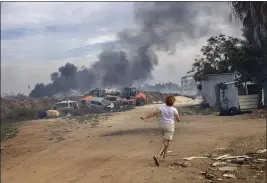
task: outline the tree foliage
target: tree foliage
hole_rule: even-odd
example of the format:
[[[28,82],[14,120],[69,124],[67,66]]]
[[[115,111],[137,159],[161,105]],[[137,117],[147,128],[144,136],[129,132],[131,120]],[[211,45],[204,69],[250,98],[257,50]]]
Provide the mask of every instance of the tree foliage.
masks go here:
[[[247,30],[247,35],[246,40],[237,39],[239,38],[228,37],[222,34],[215,36],[211,37],[207,40],[207,44],[201,48],[202,56],[197,55],[194,62],[192,66],[192,70],[188,72],[193,74],[195,80],[199,81],[203,80],[205,75],[210,74],[226,73],[231,72],[235,72],[237,76],[237,80],[241,82],[246,81],[257,82],[261,82],[263,78],[267,75],[267,66],[266,45],[267,41],[262,41],[262,45],[255,44],[247,40],[252,36]]]
[[[267,76],[267,2],[256,2],[258,1],[250,2],[244,2],[238,1],[240,2],[231,2],[232,11],[231,16],[239,20],[243,23],[243,35],[246,39],[246,44],[244,47],[244,51],[247,57],[243,62],[240,62],[240,67],[242,67],[245,73],[243,73],[247,78],[248,74],[252,79],[258,83],[259,95],[258,101],[259,107],[261,102],[261,96],[262,82]]]
[[[210,74],[220,73],[235,72],[237,80],[239,84],[245,81],[249,81],[253,82],[258,83],[258,91],[259,95],[258,102],[258,106],[261,107],[261,92],[262,82],[267,75],[267,41],[266,37],[261,38],[260,43],[256,42],[252,29],[243,29],[245,40],[241,40],[236,38],[231,37],[227,37],[224,35],[214,36],[208,39],[207,44],[201,48],[202,56],[196,56],[195,61],[192,66],[192,70],[188,72],[193,74],[194,78],[197,82],[203,80],[205,75]]]
[[[266,37],[267,23],[267,2],[259,2],[255,1],[251,2],[244,2],[240,1],[236,2],[234,1],[230,3],[232,9],[232,13],[230,14],[231,20],[234,18],[241,21],[243,23],[243,27],[246,29],[251,29],[251,33],[253,33],[253,36],[257,43],[261,43],[262,38]]]
[[[200,81],[203,80],[205,75],[210,74],[233,72],[235,72],[239,82],[249,81],[258,83],[259,89],[259,105],[261,101],[261,85],[263,80],[267,75],[267,2],[237,2],[230,2],[232,9],[231,16],[239,20],[243,23],[243,29],[242,29],[244,40],[223,35],[215,36],[209,38],[206,45],[201,48],[202,56],[196,56],[195,61],[192,66],[192,70],[188,73],[192,73],[196,81]]]
[[[237,66],[233,65],[235,59],[239,57],[242,57],[242,47],[243,41],[237,38],[229,37],[226,36],[222,34],[219,35],[210,37],[207,41],[207,45],[203,46],[201,49],[202,55],[197,55],[194,62],[192,66],[192,70],[187,73],[192,73],[195,80],[199,81],[203,80],[203,77],[208,74],[225,73],[231,72],[235,71],[236,67]]]

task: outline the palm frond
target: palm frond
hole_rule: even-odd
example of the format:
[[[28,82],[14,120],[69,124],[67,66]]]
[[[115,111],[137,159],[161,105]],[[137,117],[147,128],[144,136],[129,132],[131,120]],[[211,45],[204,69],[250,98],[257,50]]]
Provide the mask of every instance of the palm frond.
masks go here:
[[[255,38],[259,40],[260,39],[265,36],[266,36],[267,28],[267,2],[243,2],[237,1],[239,2],[230,2],[231,10],[232,10],[229,18],[231,23],[235,18],[235,20],[243,22],[243,27],[248,27],[252,29],[255,33]]]

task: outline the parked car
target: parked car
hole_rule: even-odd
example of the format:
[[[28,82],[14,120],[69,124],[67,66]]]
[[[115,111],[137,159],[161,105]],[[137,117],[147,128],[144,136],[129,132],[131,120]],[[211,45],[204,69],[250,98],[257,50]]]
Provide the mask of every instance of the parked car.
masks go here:
[[[66,114],[79,109],[79,106],[77,102],[76,101],[72,101],[68,100],[66,101],[62,101],[58,102],[54,105],[52,109],[55,110],[59,110],[57,111],[64,113],[62,114]]]
[[[101,109],[108,109],[110,110],[114,108],[114,104],[110,101],[104,98],[100,97],[94,97],[88,102],[88,106],[91,107]]]

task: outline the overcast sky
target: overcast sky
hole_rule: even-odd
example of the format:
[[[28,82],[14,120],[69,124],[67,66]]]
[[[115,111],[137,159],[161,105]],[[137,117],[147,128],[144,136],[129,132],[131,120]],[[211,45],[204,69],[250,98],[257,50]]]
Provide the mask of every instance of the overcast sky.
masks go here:
[[[32,89],[37,82],[42,82],[46,83],[50,82],[50,73],[57,71],[58,67],[63,65],[67,62],[73,63],[80,68],[84,65],[88,67],[90,63],[96,60],[99,52],[104,48],[111,45],[116,41],[116,32],[126,28],[136,27],[134,17],[133,2],[16,2],[6,2],[1,4],[1,87],[2,93],[12,92],[16,93],[20,92],[29,94],[28,84]],[[158,53],[159,63],[155,70],[153,71],[154,81],[158,82],[171,81],[179,83],[181,77],[185,75],[190,68],[195,56],[200,53],[200,48],[206,41],[208,37],[221,33],[231,36],[241,36],[240,26],[236,25],[231,25],[229,21],[225,21],[229,15],[226,10],[227,6],[221,8],[220,12],[214,12],[218,16],[214,20],[214,16],[206,17],[199,15],[198,20],[204,19],[210,21],[211,32],[206,36],[196,40],[189,40],[182,43],[178,43],[175,55],[168,55],[163,52]]]

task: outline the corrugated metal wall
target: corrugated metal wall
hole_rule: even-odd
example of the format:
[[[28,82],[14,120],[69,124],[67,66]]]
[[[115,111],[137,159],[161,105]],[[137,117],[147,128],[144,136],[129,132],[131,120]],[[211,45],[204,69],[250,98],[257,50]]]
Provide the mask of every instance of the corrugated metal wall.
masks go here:
[[[239,100],[240,110],[244,110],[255,109],[258,107],[258,94],[253,94],[255,95],[245,95],[239,96]]]

